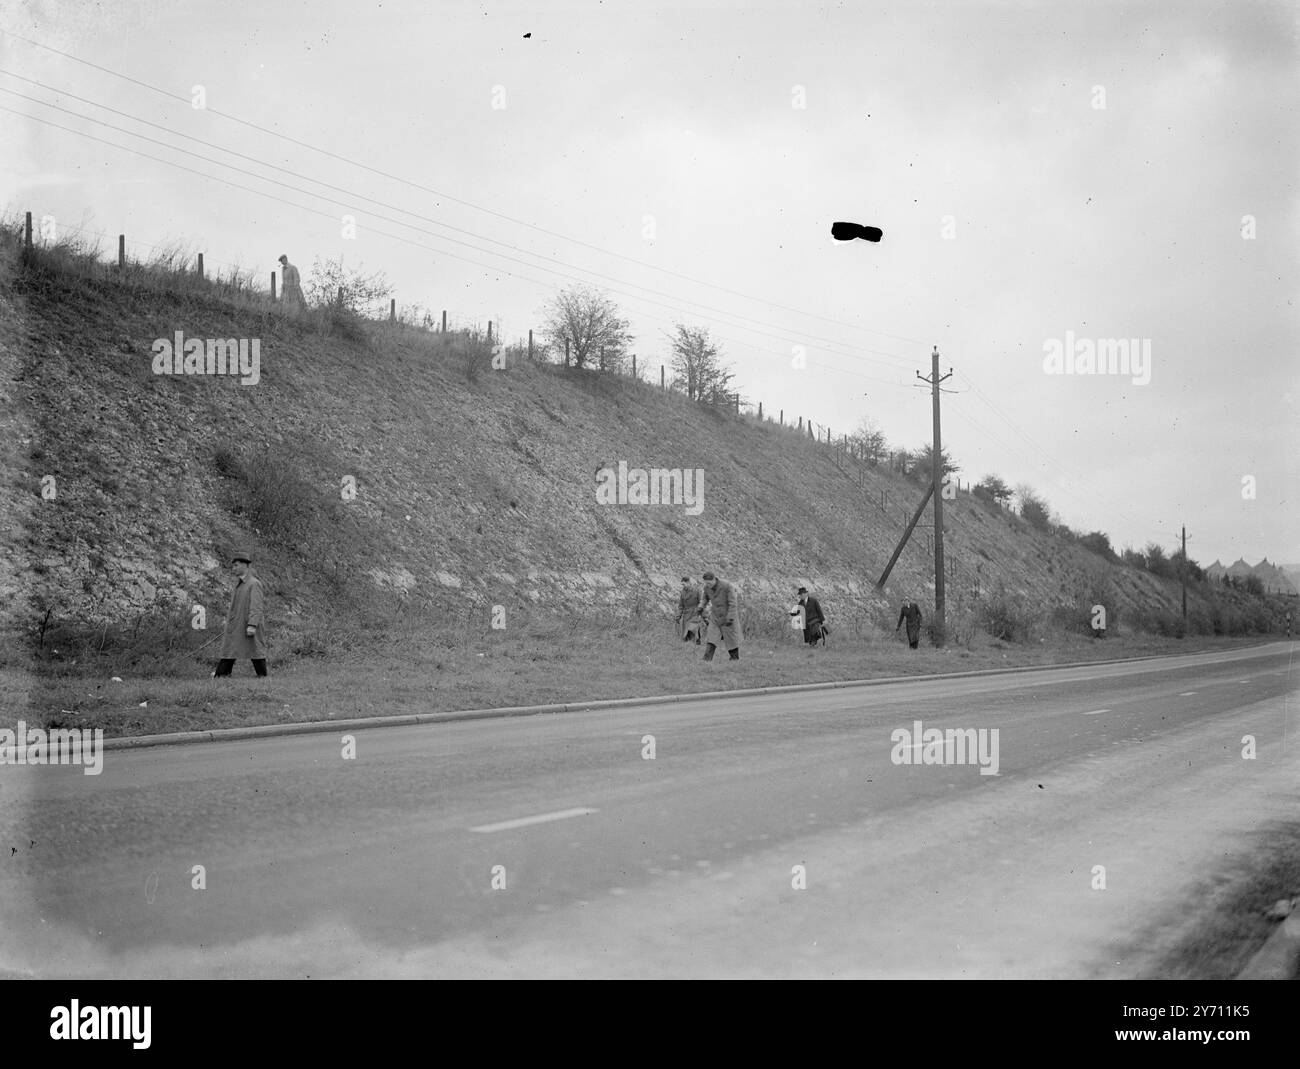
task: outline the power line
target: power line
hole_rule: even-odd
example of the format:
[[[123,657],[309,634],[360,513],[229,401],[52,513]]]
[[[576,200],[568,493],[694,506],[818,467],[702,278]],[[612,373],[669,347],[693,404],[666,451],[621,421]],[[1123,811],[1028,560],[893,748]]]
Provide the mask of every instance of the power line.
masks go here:
[[[214,108],[204,107],[208,113],[380,176],[511,223],[566,242],[698,285],[705,286],[746,300],[895,340],[926,345],[921,340],[877,330],[809,312],[680,273],[639,259],[609,250],[482,206],[369,165]],[[191,107],[190,99],[10,31],[0,29],[5,34],[35,47],[41,48]]]
[[[0,91],[27,101],[65,113],[75,118],[101,126],[145,141],[163,148],[196,158],[206,163],[225,168],[258,180],[270,183],[306,196],[312,197],[347,208],[352,207],[349,203],[307,189],[303,189],[286,182],[254,172],[227,162],[197,153],[179,146],[171,145],[152,137],[97,119],[70,110],[11,90],[0,87]],[[676,307],[683,304],[688,305],[693,304],[711,313],[729,325],[789,344],[797,345],[809,341],[820,341],[834,355],[848,356],[853,359],[860,359],[870,363],[893,364],[901,367],[905,365],[894,354],[882,353],[876,350],[862,349],[863,352],[872,352],[882,356],[890,357],[890,360],[873,360],[868,357],[860,356],[857,352],[846,353],[838,352],[830,347],[845,344],[811,335],[791,337],[783,337],[768,330],[763,330],[750,325],[746,322],[732,322],[735,316],[731,313],[694,302],[687,299],[677,298],[669,294],[639,286],[634,283],[618,283],[629,285],[637,289],[642,289],[649,293],[667,297],[677,304],[667,305],[657,301],[651,301],[651,303],[680,310]],[[372,216],[382,221],[406,228],[422,234],[455,244],[464,246],[478,252],[493,256],[534,269],[539,269],[570,280],[586,284],[587,280],[573,276],[546,266],[542,264],[531,264],[492,250],[482,248],[469,242],[430,231],[399,219],[395,219],[372,212]],[[406,210],[397,206],[374,200],[363,195],[357,195],[358,199],[370,200],[383,206],[405,214],[412,215],[430,222],[437,226],[445,226],[435,221]],[[592,275],[601,280],[619,282],[609,276],[561,261],[553,261],[566,267]],[[549,258],[511,245],[486,238],[486,240],[495,244],[499,244],[528,256],[544,260]],[[101,139],[91,138],[121,149],[134,152],[159,162],[169,162],[131,148]],[[86,136],[83,132],[74,130],[46,120],[38,120],[64,130]],[[615,290],[620,295],[640,299],[623,291]],[[469,233],[454,227],[447,228],[460,232]],[[237,188],[249,189],[234,183],[230,183]],[[211,146],[220,151],[228,151],[218,146]],[[35,115],[26,117],[35,119]],[[327,185],[325,182],[316,184]],[[307,181],[316,181],[311,178]],[[243,154],[235,153],[237,155],[243,156]],[[189,135],[177,135],[185,137]],[[204,177],[216,177],[210,175]],[[341,190],[346,193],[350,191]],[[208,142],[199,142],[204,144]]]
[[[202,172],[171,160],[167,160],[127,145],[121,145],[82,131],[36,116],[31,116],[0,105],[0,110],[26,118],[120,150],[129,152],[180,170],[248,192],[309,213],[332,219],[336,217],[330,213],[293,202],[262,190],[258,190],[230,180]],[[422,248],[472,265],[493,273],[507,275],[540,287],[549,292],[554,292],[554,285],[492,264],[486,264],[404,236],[379,230],[373,231],[380,236]],[[743,348],[787,358],[789,354],[765,348],[721,334],[714,335],[720,339],[739,345]],[[842,374],[873,381],[885,381],[832,365],[809,360],[809,364]],[[634,294],[629,294],[616,290],[611,291],[630,300],[660,305],[674,311],[681,310],[657,301],[652,301]],[[639,314],[647,318],[672,325],[677,321],[639,309]],[[309,191],[301,190],[262,176],[252,175],[262,180],[271,182],[307,196],[315,196]],[[509,257],[501,257],[531,268],[535,266],[517,261]],[[549,271],[562,277],[573,278],[560,272]],[[752,329],[740,324],[730,324],[745,329]],[[389,220],[385,221],[404,225],[399,221]],[[443,238],[439,235],[432,235],[443,240],[454,240]],[[488,251],[488,255],[502,255]],[[845,355],[834,352],[832,355]],[[409,227],[418,231],[419,228]],[[754,331],[761,334],[765,332]]]
[[[866,332],[897,340],[922,344],[920,340],[873,329],[833,318],[819,315],[763,298],[759,298],[752,295],[677,272],[623,254],[617,253],[563,234],[482,206],[447,193],[412,181],[352,159],[348,157],[319,147],[293,137],[259,125],[232,114],[224,112],[214,108],[205,108],[209,113],[239,124],[262,133],[291,143],[377,175],[384,177],[402,184],[465,206],[511,223],[546,235],[550,237],[557,238],[602,254],[614,257],[630,263],[696,284],[701,285],[751,301],[758,302],[803,316]],[[7,30],[0,30],[7,35],[35,47],[40,48],[101,72],[113,77],[139,86],[173,101],[184,103],[190,105],[192,101],[181,95],[169,92],[161,88],[82,58],[72,54],[12,32]],[[397,206],[378,201],[360,194],[353,193],[336,186],[300,174],[274,164],[257,161],[263,166],[269,167],[295,176],[325,187],[334,189],[341,192],[345,192],[357,199],[364,200],[419,218],[445,228],[468,234],[490,243],[500,245],[539,259],[544,259],[541,255],[499,241],[439,222],[430,218]],[[224,152],[246,159],[254,159],[232,149],[225,148],[179,132],[149,121],[89,100],[75,95],[65,90],[59,90],[23,76],[14,74],[10,72],[3,72],[12,76],[55,92],[63,92],[67,95],[97,107],[101,107],[139,122],[164,130],[176,136],[192,140]],[[1064,471],[1064,466],[1050,456],[1045,449],[1001,411],[992,400],[969,376],[972,386],[984,402],[1014,431],[1026,440],[1032,446],[1041,452],[1043,456],[1059,470]],[[206,158],[193,153],[188,153],[208,162],[244,173],[263,181],[275,181],[264,176],[245,171],[223,162]],[[779,337],[766,331],[758,330],[746,324],[733,323],[732,325],[751,332],[769,337],[789,344],[792,339]],[[86,121],[95,122],[101,121],[82,116],[63,108],[19,94],[12,94],[39,104],[42,106],[55,108],[68,114],[76,115]],[[883,353],[877,350],[865,349],[861,351],[872,352],[889,357],[891,361],[868,361],[879,363],[895,363],[899,366],[903,366],[902,360],[892,353]],[[722,317],[731,313],[724,313],[705,305],[682,298],[672,298],[682,304],[693,305],[712,311]],[[429,235],[461,244],[488,255],[502,255],[478,247],[466,242],[459,242],[454,239],[432,234]],[[164,144],[146,136],[105,123],[99,123],[135,137],[139,137],[157,144]],[[426,246],[421,246],[462,261],[481,267],[485,266],[474,261],[448,253],[443,250]],[[851,347],[846,343],[841,343],[809,335],[805,340],[815,340],[829,346],[842,346],[846,348]],[[573,265],[565,264],[561,261],[555,261],[571,267],[575,270],[581,271],[599,278],[609,278],[601,273]],[[814,361],[814,366],[820,366],[844,374],[855,374],[844,369],[837,368],[832,365],[818,364]],[[399,220],[384,219],[383,221],[393,223],[399,226],[405,226],[423,233],[428,233]],[[854,353],[842,353],[832,350],[832,355],[846,356],[853,359],[866,359]],[[1105,503],[1111,508],[1115,508],[1114,503],[1107,501],[1091,492],[1085,491],[1087,495]],[[649,292],[664,296],[672,296],[632,283],[625,283],[639,289],[644,289]],[[283,183],[277,183],[309,196],[321,196],[307,191],[288,186]],[[103,143],[131,151],[138,151],[123,146],[115,145],[111,142],[104,141]],[[568,278],[573,278],[559,272],[555,272],[544,267],[540,269]],[[226,183],[250,192],[259,193],[255,190],[250,190],[235,183]],[[1133,517],[1125,510],[1119,509],[1120,514],[1125,516],[1132,521]],[[163,145],[168,148],[177,151],[188,152],[176,146]],[[503,272],[514,277],[525,278],[512,272],[506,271]],[[538,285],[546,285],[532,279],[523,279]],[[516,263],[522,262],[509,257],[502,257]],[[392,235],[382,235],[399,240],[405,240]],[[523,266],[534,268],[539,265],[523,264]],[[158,159],[143,153],[139,153],[147,158]],[[327,198],[321,198],[337,203],[343,203]],[[489,270],[503,270],[495,268],[486,267]],[[69,132],[81,134],[81,132],[73,130]],[[170,161],[159,160],[158,162],[169,163]],[[649,316],[649,318],[660,318],[662,317]],[[868,377],[859,375],[857,377],[866,378]],[[661,302],[651,302],[650,303],[661,304]],[[667,308],[672,306],[660,305]],[[65,127],[58,127],[62,129],[69,129]],[[202,177],[216,177],[206,175]],[[642,298],[631,297],[637,300]],[[29,118],[36,118],[29,116],[23,116]],[[95,140],[103,140],[96,138],[91,138]],[[580,278],[574,281],[582,281]],[[738,343],[746,345],[749,343]],[[624,296],[631,296],[620,293]],[[57,126],[59,124],[49,124]],[[2,109],[7,111],[11,109]],[[14,112],[14,114],[23,114]]]

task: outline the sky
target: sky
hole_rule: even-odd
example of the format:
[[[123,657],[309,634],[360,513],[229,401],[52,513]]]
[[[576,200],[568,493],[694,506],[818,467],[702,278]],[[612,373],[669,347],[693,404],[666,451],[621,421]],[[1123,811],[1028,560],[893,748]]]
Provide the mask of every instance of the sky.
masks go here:
[[[6,0],[0,14],[0,208],[51,218],[58,234],[102,235],[106,254],[124,232],[133,256],[179,242],[221,272],[237,264],[268,281],[282,252],[308,276],[318,257],[387,276],[399,304],[447,311],[451,326],[487,325],[511,343],[541,325],[547,298],[578,281],[606,290],[630,320],[639,364],[656,381],[674,322],[710,328],[746,400],[841,435],[871,420],[896,447],[917,448],[931,440],[930,353],[941,354],[943,442],[968,481],[995,473],[1010,485],[1029,484],[1071,528],[1106,531],[1115,546],[1175,548],[1183,524],[1193,560],[1300,563],[1300,362],[1297,358],[1300,227],[1300,8],[1284,3],[748,3],[555,2],[545,4],[143,0]],[[1089,373],[1078,357],[1123,338],[1137,365]],[[880,243],[831,239],[837,219],[881,227]]]

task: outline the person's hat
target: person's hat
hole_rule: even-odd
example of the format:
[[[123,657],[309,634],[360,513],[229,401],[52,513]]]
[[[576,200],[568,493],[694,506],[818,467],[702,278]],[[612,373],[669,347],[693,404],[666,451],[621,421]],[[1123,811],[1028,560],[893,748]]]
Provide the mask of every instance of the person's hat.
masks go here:
[[[711,571],[707,571],[703,574],[702,579],[706,581],[711,581],[716,579],[716,576]]]
[[[280,263],[287,263],[287,254],[283,254],[278,258]]]
[[[231,562],[243,562],[249,564],[252,562],[251,557],[246,551],[236,551],[231,558]]]
[[[807,588],[801,586],[797,592],[798,595],[802,595],[808,593]]]

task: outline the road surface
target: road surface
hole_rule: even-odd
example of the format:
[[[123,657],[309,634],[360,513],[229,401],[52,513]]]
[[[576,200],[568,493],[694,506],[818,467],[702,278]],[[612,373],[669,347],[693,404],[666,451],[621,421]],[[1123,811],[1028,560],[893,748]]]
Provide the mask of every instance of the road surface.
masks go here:
[[[1300,804],[1300,727],[1292,646],[1278,645],[1144,662],[562,714],[356,731],[354,758],[339,733],[107,752],[100,776],[69,767],[0,767],[0,974],[60,977],[1141,977],[1184,928],[1195,887],[1252,846],[1252,835]],[[997,764],[898,763],[928,753],[894,733],[928,728],[997,731]],[[1243,759],[1244,736],[1254,736],[1255,759]]]

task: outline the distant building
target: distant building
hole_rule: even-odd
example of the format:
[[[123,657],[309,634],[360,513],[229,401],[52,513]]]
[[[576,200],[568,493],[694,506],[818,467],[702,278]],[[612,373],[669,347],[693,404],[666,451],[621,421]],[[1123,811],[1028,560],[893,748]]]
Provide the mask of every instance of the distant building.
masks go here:
[[[1266,593],[1273,593],[1293,595],[1300,594],[1296,584],[1284,569],[1269,562],[1266,557],[1258,564],[1252,567],[1244,559],[1240,558],[1231,565],[1226,567],[1218,560],[1205,569],[1206,576],[1213,581],[1220,581],[1225,575],[1242,582],[1248,577],[1253,575],[1259,579]]]

